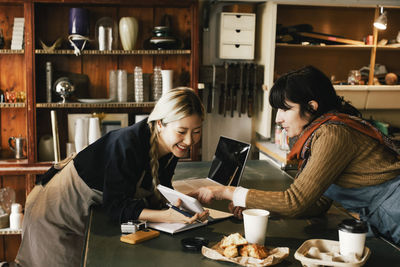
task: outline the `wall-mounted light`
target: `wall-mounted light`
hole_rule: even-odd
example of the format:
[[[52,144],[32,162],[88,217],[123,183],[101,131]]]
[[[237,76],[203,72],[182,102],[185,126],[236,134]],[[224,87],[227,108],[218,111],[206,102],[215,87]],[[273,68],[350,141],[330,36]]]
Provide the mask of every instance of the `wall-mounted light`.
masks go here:
[[[380,16],[375,20],[373,25],[378,29],[383,30],[385,30],[387,27],[387,12],[385,11],[383,11],[383,7],[380,7]]]

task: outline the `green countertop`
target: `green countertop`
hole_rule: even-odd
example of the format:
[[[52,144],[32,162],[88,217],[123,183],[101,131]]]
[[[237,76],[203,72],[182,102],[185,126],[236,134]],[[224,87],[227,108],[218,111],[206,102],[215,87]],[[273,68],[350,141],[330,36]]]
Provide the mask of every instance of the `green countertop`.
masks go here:
[[[201,236],[210,240],[210,246],[217,242],[225,235],[236,232],[243,233],[243,222],[234,218],[227,219],[219,222],[173,235],[162,233],[156,238],[133,246],[119,241],[120,235],[120,226],[110,224],[106,216],[100,208],[95,208],[91,215],[88,230],[82,266],[162,266],[234,266],[230,263],[214,261],[203,257],[200,253],[184,252],[181,246],[181,239],[188,237]],[[294,259],[294,253],[303,242],[309,239],[324,239],[339,240],[336,227],[339,222],[348,215],[336,207],[332,207],[326,216],[308,219],[284,219],[270,218],[267,231],[266,246],[277,247],[290,247],[290,256],[277,266],[301,266],[300,262]],[[242,177],[241,185],[245,187],[272,190],[283,190],[291,184],[292,178],[275,166],[266,161],[248,161]],[[372,253],[365,266],[394,266],[400,263],[400,251],[383,240],[376,238],[367,238],[366,245],[371,249]],[[179,162],[173,179],[182,179],[192,177],[207,177],[210,162]],[[226,210],[228,201],[213,202],[213,208]]]

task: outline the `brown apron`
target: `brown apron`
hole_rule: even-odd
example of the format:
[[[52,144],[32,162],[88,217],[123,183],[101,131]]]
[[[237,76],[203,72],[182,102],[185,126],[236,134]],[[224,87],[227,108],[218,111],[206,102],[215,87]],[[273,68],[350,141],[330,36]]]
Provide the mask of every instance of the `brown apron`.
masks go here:
[[[22,240],[15,262],[22,266],[36,267],[53,266],[80,266],[81,257],[84,240],[85,223],[89,214],[89,209],[92,204],[102,204],[102,192],[90,189],[80,177],[75,169],[72,156],[65,161],[54,167],[61,169],[45,186],[41,185],[36,185],[27,198],[22,232]]]

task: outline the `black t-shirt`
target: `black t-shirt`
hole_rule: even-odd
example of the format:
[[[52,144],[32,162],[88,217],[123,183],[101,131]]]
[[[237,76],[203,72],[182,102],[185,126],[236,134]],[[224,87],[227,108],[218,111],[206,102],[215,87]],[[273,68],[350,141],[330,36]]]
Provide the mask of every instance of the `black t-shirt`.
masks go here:
[[[145,175],[141,187],[152,192],[152,180],[149,151],[150,147],[150,130],[145,119],[131,126],[110,132],[80,152],[74,159],[74,164],[77,171],[80,176],[90,188],[103,192],[103,205],[113,221],[124,222],[131,220],[137,219],[143,209],[148,206],[146,199],[135,199],[136,186],[144,171]],[[161,184],[168,187],[172,187],[171,181],[178,159],[170,153],[159,159],[159,179]]]

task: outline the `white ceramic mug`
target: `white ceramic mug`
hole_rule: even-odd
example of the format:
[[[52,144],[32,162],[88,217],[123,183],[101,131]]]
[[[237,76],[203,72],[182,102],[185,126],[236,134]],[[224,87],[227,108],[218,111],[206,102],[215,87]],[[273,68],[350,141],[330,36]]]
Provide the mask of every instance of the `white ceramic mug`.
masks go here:
[[[242,212],[243,216],[245,236],[246,240],[250,243],[255,243],[260,245],[264,245],[268,221],[268,219],[270,212],[266,210],[258,209],[247,209]]]
[[[338,226],[339,238],[340,254],[344,256],[351,256],[354,254],[360,259],[362,258],[365,244],[366,235],[368,231],[368,227],[366,222],[361,221],[354,219],[346,219],[341,222]]]

